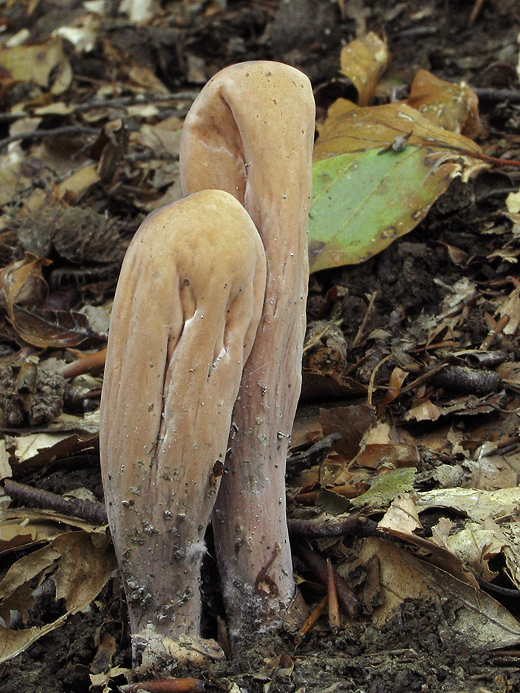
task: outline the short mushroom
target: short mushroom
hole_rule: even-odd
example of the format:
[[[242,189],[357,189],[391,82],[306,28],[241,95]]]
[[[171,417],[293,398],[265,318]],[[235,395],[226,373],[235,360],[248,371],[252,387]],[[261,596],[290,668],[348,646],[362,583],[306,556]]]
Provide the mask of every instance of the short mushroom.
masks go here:
[[[285,507],[285,461],[301,383],[301,364],[308,276],[307,245],[307,219],[311,188],[311,170],[315,108],[310,82],[301,72],[284,64],[263,61],[238,64],[223,70],[206,84],[186,117],[181,140],[181,179],[185,193],[212,188],[229,191],[245,206],[259,230],[267,255],[267,283],[262,316],[250,358],[247,362],[233,414],[229,454],[213,517],[213,528],[230,633],[235,644],[261,630],[278,626],[295,593]]]
[[[174,637],[199,634],[201,610],[199,588],[200,565],[205,552],[204,535],[215,501],[227,447],[232,412],[244,366],[252,346],[262,308],[266,277],[264,251],[256,228],[241,204],[226,192],[213,190],[196,193],[150,214],[133,239],[124,260],[113,307],[101,407],[100,445],[102,472],[110,528],[126,592],[133,636],[145,630]]]

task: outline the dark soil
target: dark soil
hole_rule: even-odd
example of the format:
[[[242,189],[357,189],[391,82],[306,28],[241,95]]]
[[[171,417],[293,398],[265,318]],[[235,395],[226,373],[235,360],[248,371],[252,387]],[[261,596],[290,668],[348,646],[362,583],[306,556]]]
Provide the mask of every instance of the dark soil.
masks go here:
[[[115,18],[105,28],[107,36],[155,72],[173,92],[194,87],[188,79],[188,66],[201,59],[202,82],[223,66],[243,60],[270,58],[291,63],[306,72],[317,89],[318,106],[323,109],[338,95],[352,95],[351,87],[337,76],[340,46],[353,38],[360,23],[387,35],[396,85],[406,85],[420,66],[447,80],[465,80],[475,88],[519,88],[515,68],[518,56],[517,36],[520,28],[520,10],[515,0],[487,0],[472,24],[469,20],[475,3],[471,0],[433,0],[402,3],[392,0],[345,3],[334,3],[329,0],[229,1],[223,12],[202,12],[195,4],[182,21],[162,21],[139,27]],[[175,671],[175,676],[193,675],[207,681],[207,691],[239,690],[250,693],[334,693],[344,691],[375,693],[418,691],[457,693],[506,693],[520,690],[520,667],[517,653],[476,653],[454,640],[447,605],[407,602],[397,615],[379,631],[365,617],[353,622],[343,616],[343,627],[334,633],[322,618],[304,641],[298,644],[293,633],[261,638],[234,660],[194,671]],[[420,316],[439,314],[441,301],[461,276],[484,282],[518,274],[518,268],[499,257],[488,258],[492,249],[500,246],[500,238],[480,233],[487,220],[495,219],[505,197],[496,192],[518,186],[519,175],[490,171],[467,185],[455,182],[415,230],[363,265],[321,272],[310,279],[309,320],[320,319],[330,314],[331,290],[346,289],[332,303],[339,303],[347,345],[352,343],[365,316],[370,295],[377,291],[374,307],[364,328],[366,333],[377,328],[390,329],[394,345],[420,339]],[[0,668],[1,693],[87,693],[101,634],[108,631],[117,643],[111,666],[131,667],[130,641],[120,583],[116,574],[86,612],[78,613]],[[481,99],[482,141],[488,154],[518,158],[520,113],[518,103],[489,96]],[[99,468],[91,457],[71,467],[58,465],[38,481],[40,486],[59,493],[87,485],[102,501]],[[209,564],[205,574],[207,625],[205,635],[216,637],[217,616],[222,612],[214,568]],[[64,606],[53,599],[51,585],[49,597],[42,596],[28,626],[51,621]],[[488,332],[482,307],[464,323],[465,341],[480,344]],[[102,54],[75,58],[74,70],[93,79],[106,73]],[[44,38],[60,21],[48,14],[51,3],[40,2],[37,13],[37,37]],[[122,197],[110,200],[109,213],[123,218],[130,207]],[[454,265],[449,249],[456,248],[467,254],[467,263]],[[333,393],[318,404],[325,407],[335,401]],[[126,232],[132,231],[138,223],[127,217]],[[180,3],[161,3],[166,14]],[[12,10],[13,27],[23,20]],[[79,3],[64,3],[73,14]],[[393,327],[391,315],[398,309],[400,314]],[[355,537],[347,545],[355,551]],[[308,593],[309,604],[317,599]]]

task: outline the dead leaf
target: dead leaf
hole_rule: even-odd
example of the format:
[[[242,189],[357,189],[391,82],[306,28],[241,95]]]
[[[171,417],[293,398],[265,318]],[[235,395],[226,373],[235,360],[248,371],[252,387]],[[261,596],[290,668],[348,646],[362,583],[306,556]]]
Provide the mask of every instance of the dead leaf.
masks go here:
[[[407,534],[412,534],[417,530],[422,530],[422,526],[418,514],[413,497],[409,492],[394,499],[385,514],[383,518],[378,524],[379,529],[393,530],[398,530]]]
[[[516,619],[501,605],[485,593],[433,566],[429,565],[382,540],[375,538],[364,539],[359,556],[360,563],[366,564],[376,555],[379,561],[384,604],[373,612],[373,620],[376,627],[380,627],[396,614],[405,600],[420,600],[433,605],[444,615],[444,628],[440,633],[447,644],[453,645],[455,640],[470,651],[497,649],[515,645],[520,642],[520,627]]]
[[[18,46],[0,48],[0,63],[11,75],[15,80],[26,83],[34,82],[40,86],[48,89],[53,94],[59,95],[65,91],[70,85],[73,75],[71,67],[63,51],[62,39],[58,37],[52,37],[39,44],[26,44]]]
[[[30,310],[14,305],[11,314],[11,319],[13,326],[22,339],[29,343],[39,347],[69,347],[76,346],[94,334],[89,325],[88,319],[84,314],[74,311]]]
[[[17,566],[8,581],[12,594],[14,577],[22,581],[28,580],[30,575],[38,569],[43,572],[52,562],[56,564],[55,578],[56,588],[56,599],[65,599],[67,611],[53,622],[41,627],[24,628],[16,630],[0,626],[0,663],[7,661],[21,652],[38,639],[61,625],[68,617],[86,607],[100,592],[116,564],[115,556],[109,546],[107,536],[100,534],[91,534],[84,531],[73,531],[61,534],[51,541],[46,551],[41,549],[38,557],[33,560],[34,565],[29,565],[32,554],[21,559],[13,565]]]
[[[407,100],[408,105],[416,109],[438,126],[451,131],[462,134],[469,138],[475,138],[480,130],[480,120],[478,110],[478,98],[474,91],[464,82],[454,83],[439,79],[431,73],[423,69],[419,69],[416,74],[412,83],[410,94]]]
[[[477,522],[482,522],[488,518],[494,519],[510,515],[514,516],[520,506],[520,488],[516,487],[489,491],[465,488],[437,489],[430,491],[417,493],[416,504],[420,511],[430,508],[448,508],[460,513]]]
[[[355,39],[342,48],[340,59],[341,63],[341,72],[352,81],[358,93],[358,106],[367,106],[371,104],[375,95],[377,85],[381,76],[387,68],[390,59],[387,41],[373,32],[369,32],[364,37]]]
[[[31,253],[26,253],[24,260],[14,262],[0,270],[0,304],[10,316],[15,304],[22,306],[32,307],[41,306],[45,303],[48,292],[48,288],[41,271],[41,267],[51,264],[49,260],[39,258]]]
[[[387,507],[397,496],[413,489],[413,477],[417,471],[415,467],[411,467],[385,472],[374,479],[369,490],[355,498],[351,499],[351,503],[357,507],[368,506],[372,508],[382,508]]]

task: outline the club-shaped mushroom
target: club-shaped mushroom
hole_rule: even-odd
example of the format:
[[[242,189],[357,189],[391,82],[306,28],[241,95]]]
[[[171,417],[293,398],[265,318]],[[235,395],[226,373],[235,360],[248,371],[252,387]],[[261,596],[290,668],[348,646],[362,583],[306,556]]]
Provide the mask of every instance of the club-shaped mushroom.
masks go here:
[[[307,219],[311,188],[311,169],[315,108],[310,82],[301,72],[284,64],[261,61],[240,64],[224,69],[206,84],[186,117],[181,140],[181,179],[185,193],[214,188],[229,191],[244,205],[258,228],[267,255],[267,283],[262,315],[252,352],[246,365],[232,419],[230,450],[213,517],[213,529],[230,633],[235,643],[242,642],[247,636],[278,625],[295,592],[286,519],[285,490],[285,461],[300,388],[308,272],[307,249]]]
[[[263,304],[266,276],[264,251],[257,230],[241,204],[227,192],[215,190],[195,193],[148,216],[131,242],[123,263],[113,306],[101,406],[100,447],[103,480],[109,524],[125,588],[133,636],[145,630],[174,637],[199,634],[200,612],[199,575],[204,548],[204,536],[217,494],[228,441],[232,410],[239,388],[243,368],[252,347]]]

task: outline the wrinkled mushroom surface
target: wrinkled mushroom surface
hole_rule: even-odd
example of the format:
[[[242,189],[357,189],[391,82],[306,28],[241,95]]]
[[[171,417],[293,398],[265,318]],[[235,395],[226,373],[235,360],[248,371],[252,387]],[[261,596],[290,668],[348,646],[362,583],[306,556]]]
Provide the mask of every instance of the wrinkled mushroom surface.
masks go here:
[[[235,642],[264,628],[277,627],[295,592],[286,519],[285,492],[285,461],[301,383],[301,358],[305,327],[305,308],[308,278],[307,241],[307,219],[311,188],[311,171],[315,108],[310,82],[300,71],[279,63],[261,61],[234,65],[218,73],[203,89],[186,118],[181,139],[181,179],[185,193],[212,188],[229,191],[246,207],[261,235],[267,258],[267,284],[260,326],[242,378],[231,427],[230,451],[213,518],[213,526],[230,633]]]
[[[127,597],[133,635],[149,627],[156,633],[198,635],[200,618],[199,574],[204,548],[204,537],[218,489],[227,445],[232,413],[244,366],[253,344],[261,311],[266,281],[264,252],[257,230],[242,206],[231,195],[221,191],[203,191],[149,214],[129,246],[122,269],[113,306],[101,407],[100,447],[103,479],[109,523]]]

